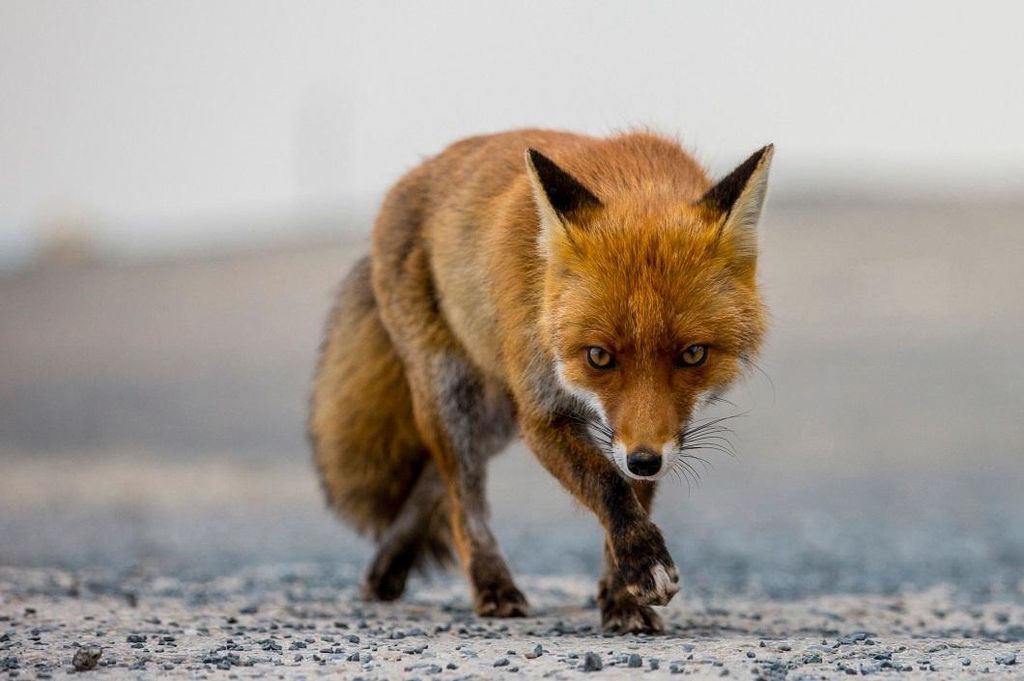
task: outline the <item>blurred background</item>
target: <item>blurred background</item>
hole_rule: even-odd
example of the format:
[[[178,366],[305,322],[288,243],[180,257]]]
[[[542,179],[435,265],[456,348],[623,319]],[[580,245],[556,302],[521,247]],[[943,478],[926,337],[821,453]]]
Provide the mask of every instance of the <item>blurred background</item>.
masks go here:
[[[422,158],[467,135],[525,126],[565,128],[599,135],[640,125],[678,136],[714,174],[722,174],[767,141],[778,145],[764,226],[762,278],[774,329],[758,369],[730,395],[736,459],[715,454],[698,484],[664,484],[656,511],[691,594],[742,593],[786,598],[829,592],[890,592],[947,584],[972,597],[1024,598],[1024,268],[1024,88],[1020,87],[1022,9],[1017,3],[619,2],[67,2],[3,0],[0,4],[0,565],[163,569],[213,575],[242,565],[304,563],[357,574],[371,549],[326,512],[310,463],[303,423],[315,352],[334,285],[365,248],[373,214],[387,186]],[[494,463],[490,484],[495,527],[515,569],[536,573],[598,573],[601,539],[597,526],[517,444]]]

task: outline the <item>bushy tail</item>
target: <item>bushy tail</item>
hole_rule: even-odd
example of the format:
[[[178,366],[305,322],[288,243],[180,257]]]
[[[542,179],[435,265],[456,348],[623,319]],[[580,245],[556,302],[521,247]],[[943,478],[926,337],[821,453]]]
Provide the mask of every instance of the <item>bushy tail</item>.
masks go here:
[[[381,321],[371,285],[369,256],[362,258],[352,269],[340,287],[321,347],[315,378],[308,427],[316,464],[329,505],[360,532],[380,539],[396,518],[425,467],[434,465],[415,427],[411,394],[402,364]],[[408,549],[416,555],[409,560],[418,566],[429,560],[445,563],[451,558],[447,524],[443,517],[424,518],[426,529]]]

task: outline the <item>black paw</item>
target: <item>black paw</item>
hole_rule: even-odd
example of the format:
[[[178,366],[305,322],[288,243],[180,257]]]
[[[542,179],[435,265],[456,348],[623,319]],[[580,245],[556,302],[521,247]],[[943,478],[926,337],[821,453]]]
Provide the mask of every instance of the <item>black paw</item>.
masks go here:
[[[527,598],[510,582],[505,584],[500,584],[476,589],[474,597],[474,610],[478,616],[485,617],[505,618],[512,617],[526,617],[528,610]]]
[[[632,529],[619,539],[614,552],[622,583],[639,605],[666,605],[679,590],[679,573],[667,551],[660,532],[653,524],[649,523]]]
[[[391,601],[399,599],[403,595],[411,565],[411,561],[405,560],[403,556],[394,556],[378,554],[368,570],[364,578],[362,590],[363,598],[369,601]]]

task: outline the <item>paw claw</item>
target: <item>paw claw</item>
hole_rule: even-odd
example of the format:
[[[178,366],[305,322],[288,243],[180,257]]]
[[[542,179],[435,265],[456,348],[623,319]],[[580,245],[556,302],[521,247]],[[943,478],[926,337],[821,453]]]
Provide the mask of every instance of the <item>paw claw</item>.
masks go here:
[[[657,563],[650,570],[648,578],[642,582],[629,584],[627,588],[630,594],[642,605],[666,605],[679,590],[678,582],[679,578],[678,571],[674,566]]]

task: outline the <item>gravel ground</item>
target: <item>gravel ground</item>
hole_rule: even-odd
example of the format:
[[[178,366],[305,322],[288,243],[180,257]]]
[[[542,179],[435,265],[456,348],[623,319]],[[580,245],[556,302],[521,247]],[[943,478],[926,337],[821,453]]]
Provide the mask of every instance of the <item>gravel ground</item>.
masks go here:
[[[609,678],[655,677],[679,674],[747,679],[809,679],[856,675],[897,675],[901,678],[1019,678],[1024,672],[1024,607],[1002,604],[966,605],[942,589],[891,597],[825,597],[791,602],[722,598],[711,604],[681,597],[664,610],[668,632],[663,636],[605,637],[599,632],[597,608],[587,601],[591,580],[572,576],[523,579],[537,616],[516,620],[479,620],[471,614],[461,585],[444,580],[431,585],[417,584],[406,602],[387,605],[361,604],[354,576],[300,566],[248,570],[210,580],[185,580],[165,575],[134,574],[115,578],[108,572],[66,572],[47,569],[0,569],[0,667],[8,676],[49,677],[86,670],[117,677],[304,677],[330,675],[345,678],[578,678],[582,672]]]

